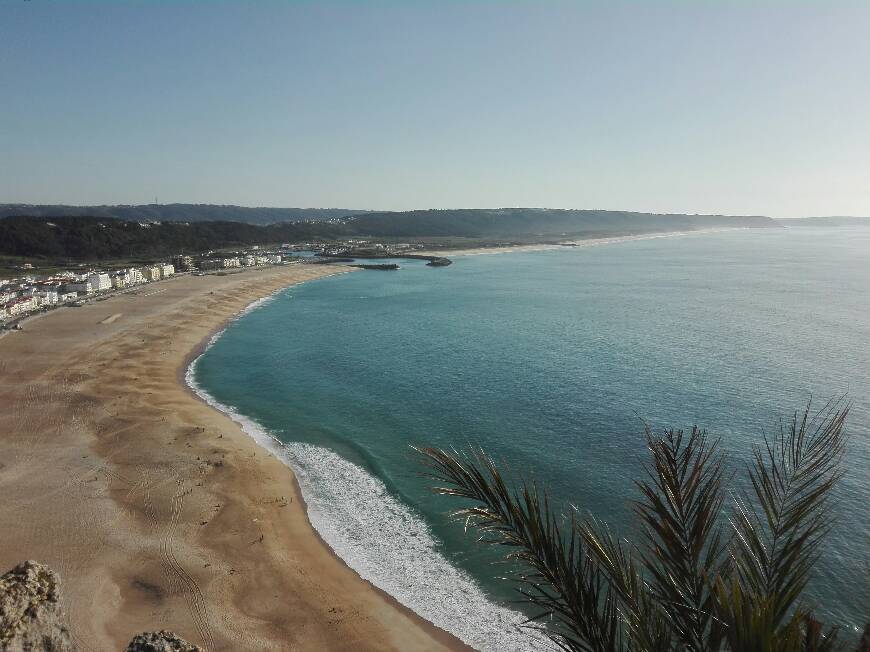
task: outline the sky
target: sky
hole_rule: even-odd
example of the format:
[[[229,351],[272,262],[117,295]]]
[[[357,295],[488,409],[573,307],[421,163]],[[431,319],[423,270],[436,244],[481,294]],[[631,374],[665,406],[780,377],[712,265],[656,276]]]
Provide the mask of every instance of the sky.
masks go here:
[[[870,214],[870,2],[737,2],[510,1],[195,2],[0,0],[0,202],[94,204],[177,202],[396,210],[522,206],[787,216]]]

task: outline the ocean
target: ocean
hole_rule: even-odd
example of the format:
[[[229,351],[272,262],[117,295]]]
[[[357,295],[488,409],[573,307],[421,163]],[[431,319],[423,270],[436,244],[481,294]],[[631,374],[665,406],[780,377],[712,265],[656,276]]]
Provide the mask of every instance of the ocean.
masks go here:
[[[350,567],[424,617],[480,649],[517,650],[536,648],[536,641],[513,626],[524,618],[495,555],[448,515],[459,503],[434,495],[410,446],[460,447],[478,444],[514,471],[547,487],[557,505],[573,505],[609,523],[620,536],[634,533],[629,501],[639,496],[633,484],[645,459],[644,423],[655,429],[703,427],[720,441],[734,478],[728,489],[740,490],[751,447],[811,398],[815,407],[845,394],[852,403],[845,474],[834,498],[836,522],[807,594],[820,618],[854,632],[870,617],[870,229],[801,227],[686,234],[543,251],[455,257],[453,266],[433,269],[417,261],[403,261],[397,272],[360,271],[294,286],[258,303],[232,322],[188,371],[188,379],[206,399],[233,416],[296,471],[314,527]]]

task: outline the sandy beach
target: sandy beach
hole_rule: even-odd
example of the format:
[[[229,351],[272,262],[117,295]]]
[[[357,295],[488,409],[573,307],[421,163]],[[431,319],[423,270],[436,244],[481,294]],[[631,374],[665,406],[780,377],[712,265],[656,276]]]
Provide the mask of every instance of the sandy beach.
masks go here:
[[[122,650],[136,632],[168,628],[208,650],[437,650],[464,648],[455,638],[433,627],[362,580],[326,547],[309,524],[291,471],[241,431],[231,420],[202,402],[182,382],[188,361],[223,323],[250,303],[282,287],[348,270],[332,266],[295,265],[222,276],[182,276],[78,308],[64,308],[25,322],[22,330],[0,339],[0,573],[28,558],[43,562],[59,572],[71,630],[81,650]]]

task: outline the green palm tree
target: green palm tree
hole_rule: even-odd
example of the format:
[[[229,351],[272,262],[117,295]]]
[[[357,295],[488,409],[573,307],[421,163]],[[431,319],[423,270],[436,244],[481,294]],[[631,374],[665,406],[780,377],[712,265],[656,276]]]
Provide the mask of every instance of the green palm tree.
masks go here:
[[[831,526],[830,493],[840,478],[845,439],[844,426],[849,407],[842,400],[828,403],[821,411],[796,413],[755,448],[747,470],[751,490],[734,496],[732,509],[725,510],[723,457],[717,441],[711,441],[703,430],[667,430],[658,436],[647,426],[646,441],[650,456],[643,478],[636,482],[641,497],[631,505],[641,525],[641,540],[634,543],[615,537],[605,524],[572,508],[566,516],[555,510],[546,492],[533,482],[510,483],[484,450],[418,449],[439,494],[462,498],[467,504],[453,514],[481,532],[483,542],[507,547],[519,593],[538,613],[523,625],[539,630],[560,649],[585,652],[636,651],[819,651],[844,649],[834,629],[824,629],[801,596]]]

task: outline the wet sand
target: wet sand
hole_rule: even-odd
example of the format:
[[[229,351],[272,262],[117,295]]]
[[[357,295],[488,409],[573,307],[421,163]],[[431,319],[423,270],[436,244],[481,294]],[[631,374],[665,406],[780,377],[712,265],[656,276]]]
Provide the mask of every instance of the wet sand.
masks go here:
[[[294,265],[221,276],[182,276],[78,308],[64,308],[23,322],[23,329],[0,339],[0,573],[29,558],[46,563],[61,575],[64,602],[74,637],[81,650],[122,650],[135,633],[166,628],[209,650],[440,650],[465,648],[457,639],[427,623],[368,584],[335,557],[310,526],[291,470],[245,435],[230,419],[203,403],[183,385],[183,373],[191,357],[226,320],[253,301],[285,286],[348,270],[337,266]]]

